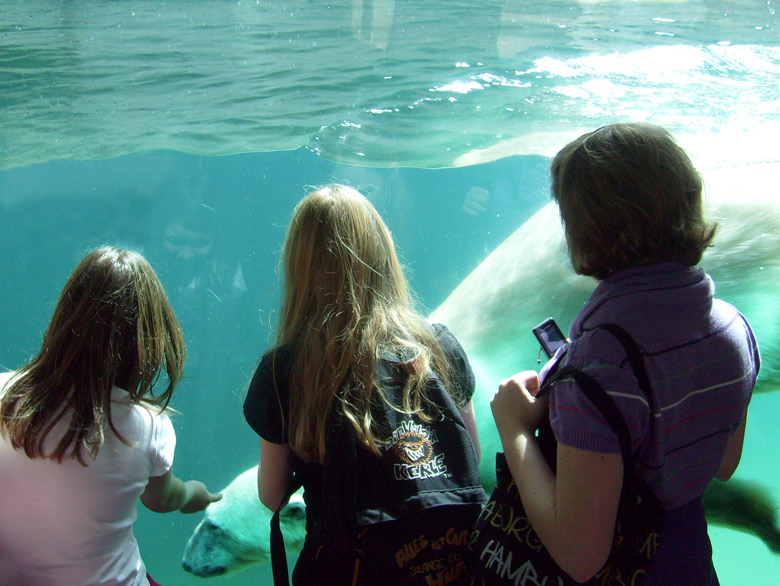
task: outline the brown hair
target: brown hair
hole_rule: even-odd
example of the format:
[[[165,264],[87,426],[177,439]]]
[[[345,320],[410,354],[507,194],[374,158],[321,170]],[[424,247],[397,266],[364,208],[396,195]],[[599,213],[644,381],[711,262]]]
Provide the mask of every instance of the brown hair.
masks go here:
[[[284,292],[278,345],[291,345],[293,349],[290,388],[290,446],[302,459],[324,462],[326,425],[335,400],[354,429],[360,444],[378,455],[381,440],[374,428],[370,406],[382,389],[374,382],[374,364],[380,349],[388,349],[403,357],[414,357],[414,369],[406,384],[401,409],[426,417],[429,404],[425,396],[425,381],[433,371],[448,385],[447,361],[429,325],[411,306],[409,293],[389,230],[371,203],[353,188],[333,184],[310,193],[295,208],[284,248]]]
[[[108,246],[89,253],[75,268],[65,284],[44,337],[40,352],[14,375],[0,402],[0,429],[15,449],[23,448],[28,458],[46,457],[60,461],[66,457],[74,457],[85,466],[84,450],[94,457],[103,443],[105,430],[108,426],[122,442],[129,443],[116,431],[111,414],[111,392],[114,385],[128,390],[133,404],[144,403],[165,409],[182,374],[186,347],[178,322],[156,275],[146,260],[137,253]],[[57,423],[64,419],[68,422],[67,430],[51,453],[44,454],[44,441]],[[169,382],[166,390],[157,396],[152,393],[164,362]]]
[[[702,206],[702,180],[685,152],[664,128],[645,123],[608,125],[583,135],[566,146],[557,154],[551,165],[552,195],[559,206],[571,260],[576,272],[601,279],[620,269],[666,261],[675,261],[688,266],[696,265],[713,238],[717,226],[704,221]]]

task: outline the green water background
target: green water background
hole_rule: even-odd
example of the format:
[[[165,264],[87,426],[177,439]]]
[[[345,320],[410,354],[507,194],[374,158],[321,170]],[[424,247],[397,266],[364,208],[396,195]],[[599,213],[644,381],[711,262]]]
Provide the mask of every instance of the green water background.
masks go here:
[[[372,21],[375,2],[297,2],[3,2],[0,6],[0,251],[0,367],[15,368],[35,353],[65,277],[87,248],[110,242],[142,251],[158,271],[184,327],[189,349],[186,377],[176,395],[177,475],[202,478],[216,489],[257,461],[257,439],[240,416],[244,389],[259,355],[270,344],[278,303],[278,254],[291,210],[307,185],[346,180],[367,190],[392,229],[423,307],[432,310],[499,243],[547,200],[547,157],[568,136],[614,120],[647,119],[689,134],[749,133],[761,147],[780,121],[780,32],[775,2],[537,2],[394,2],[390,27]],[[180,570],[181,553],[200,516],[154,515],[140,508],[136,532],[149,571],[165,586],[207,583]],[[716,526],[711,532],[723,586],[780,584],[780,563],[756,538]],[[780,395],[769,393],[755,398],[739,477],[760,480],[780,499],[775,423]],[[258,584],[269,580],[268,568],[254,568],[231,577],[209,580],[216,585]],[[486,211],[473,217],[462,210],[470,187],[484,188],[492,195]],[[775,142],[765,142],[761,157],[779,157]]]

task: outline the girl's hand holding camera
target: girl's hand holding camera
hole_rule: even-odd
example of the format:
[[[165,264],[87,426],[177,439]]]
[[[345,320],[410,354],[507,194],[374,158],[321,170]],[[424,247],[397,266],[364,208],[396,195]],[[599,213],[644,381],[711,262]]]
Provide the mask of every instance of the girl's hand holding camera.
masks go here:
[[[547,412],[548,405],[547,392],[540,397],[536,397],[540,387],[538,373],[534,371],[523,371],[501,382],[498,391],[491,402],[491,408],[499,433],[503,440],[506,435],[515,435],[522,432],[535,432]]]

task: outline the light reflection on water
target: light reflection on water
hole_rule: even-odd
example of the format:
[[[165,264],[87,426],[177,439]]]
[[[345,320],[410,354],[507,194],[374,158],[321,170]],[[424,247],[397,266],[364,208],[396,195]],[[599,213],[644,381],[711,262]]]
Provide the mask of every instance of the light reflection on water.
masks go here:
[[[0,67],[5,75],[0,96],[0,169],[53,159],[94,159],[160,148],[211,155],[307,148],[334,160],[361,165],[443,167],[470,152],[535,133],[592,127],[618,119],[650,119],[677,128],[717,131],[725,126],[752,129],[758,117],[777,121],[778,84],[772,82],[779,66],[777,18],[771,0],[767,2],[674,2],[470,1],[303,2],[155,2],[147,0],[130,4],[111,2],[5,2],[0,9]]]

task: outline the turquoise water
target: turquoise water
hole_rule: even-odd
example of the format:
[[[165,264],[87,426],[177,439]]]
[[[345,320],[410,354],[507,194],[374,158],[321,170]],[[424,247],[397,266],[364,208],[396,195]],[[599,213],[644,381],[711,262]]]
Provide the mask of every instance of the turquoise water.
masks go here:
[[[339,162],[385,166],[443,167],[505,152],[498,145],[547,150],[560,144],[554,133],[590,128],[613,119],[651,119],[672,128],[698,132],[749,129],[779,120],[777,0],[697,1],[436,0],[242,1],[67,1],[5,0],[0,7],[0,122],[0,168],[56,159],[88,160],[164,148],[205,155],[292,150],[303,146]]]
[[[279,295],[278,256],[289,215],[305,187],[336,179],[360,186],[371,195],[392,229],[423,307],[433,311],[486,256],[547,201],[547,157],[576,133],[617,120],[649,120],[672,128],[705,171],[733,167],[743,171],[780,162],[780,31],[775,0],[659,2],[480,1],[192,2],[6,2],[0,4],[0,208],[3,214],[0,266],[6,285],[0,289],[0,367],[15,368],[36,351],[61,285],[86,248],[109,242],[141,250],[157,269],[185,329],[189,350],[186,378],[176,394],[177,475],[200,477],[216,489],[257,462],[257,438],[242,421],[241,401],[256,360],[271,340]],[[251,568],[231,577],[202,580],[179,568],[184,545],[201,516],[155,515],[140,509],[136,533],[149,569],[162,585],[253,585],[268,579],[268,568]],[[778,586],[780,562],[756,537],[721,527],[712,527],[716,561],[723,586]],[[780,481],[774,417],[780,408],[780,393],[767,392],[754,398],[740,478],[761,482],[780,501]],[[484,212],[469,207],[468,194],[474,187],[490,194]],[[759,323],[766,346],[774,344],[775,320]],[[761,229],[777,232],[780,218],[771,217]],[[760,188],[778,193],[775,181]],[[756,194],[744,193],[744,206]]]

